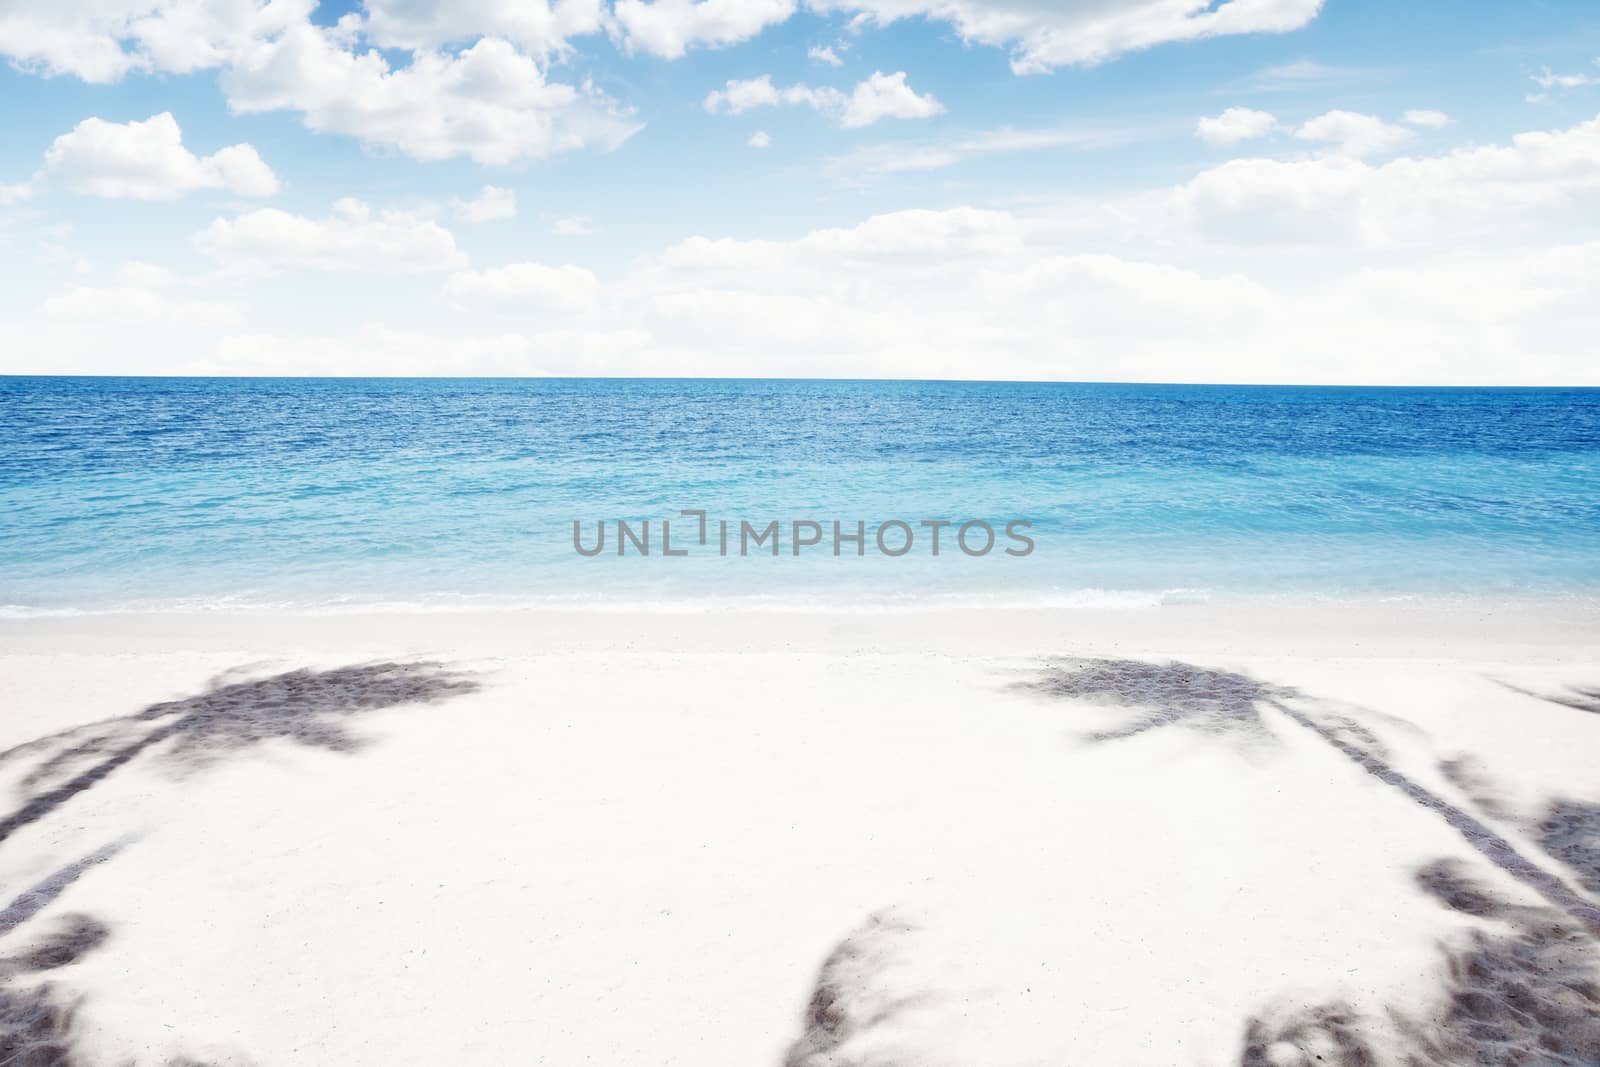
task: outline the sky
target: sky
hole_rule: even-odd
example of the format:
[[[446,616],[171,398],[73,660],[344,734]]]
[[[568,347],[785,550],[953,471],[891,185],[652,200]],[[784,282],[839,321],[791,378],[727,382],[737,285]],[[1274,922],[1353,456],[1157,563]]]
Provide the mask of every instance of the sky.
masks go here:
[[[0,373],[840,377],[1287,383],[1600,385],[1600,7],[1587,0],[688,0],[0,0]]]

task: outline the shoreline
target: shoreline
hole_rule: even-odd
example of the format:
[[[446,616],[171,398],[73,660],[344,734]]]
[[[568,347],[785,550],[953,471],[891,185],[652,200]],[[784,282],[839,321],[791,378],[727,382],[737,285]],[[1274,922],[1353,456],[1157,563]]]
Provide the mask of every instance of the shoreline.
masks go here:
[[[1351,600],[1247,599],[1170,604],[1147,608],[988,606],[923,603],[883,610],[842,611],[835,607],[711,607],[690,603],[610,607],[434,610],[428,607],[323,611],[116,612],[0,618],[0,654],[95,651],[109,641],[120,652],[174,648],[223,650],[259,644],[321,649],[363,645],[411,648],[464,643],[498,655],[532,654],[542,649],[718,652],[774,650],[922,651],[963,655],[1052,655],[1078,649],[1404,658],[1474,659],[1498,653],[1556,661],[1592,653],[1600,633],[1600,599],[1420,598]]]

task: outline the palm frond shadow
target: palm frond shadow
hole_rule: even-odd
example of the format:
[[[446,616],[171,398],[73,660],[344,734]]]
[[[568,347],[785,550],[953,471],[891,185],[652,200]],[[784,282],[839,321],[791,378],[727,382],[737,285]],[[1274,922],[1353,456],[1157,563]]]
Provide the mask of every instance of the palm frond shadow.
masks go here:
[[[940,998],[909,983],[905,971],[907,942],[918,933],[918,925],[892,910],[878,912],[840,941],[820,968],[806,1012],[801,1035],[789,1046],[783,1067],[833,1067],[844,1064],[878,1067],[909,1067],[916,1059],[903,1058],[879,1039],[884,1031],[904,1023],[910,1015],[940,1007]],[[873,1049],[864,1060],[857,1050],[858,1042],[866,1042]]]
[[[362,741],[348,726],[351,719],[365,713],[405,704],[430,704],[475,691],[481,684],[471,675],[430,662],[383,662],[320,670],[301,669],[252,680],[214,683],[206,692],[182,700],[155,704],[129,715],[71,729],[0,753],[0,763],[42,753],[43,757],[21,779],[28,798],[19,809],[0,820],[0,842],[95,785],[145,752],[168,741],[160,756],[174,770],[192,769],[273,739],[344,753],[355,751]]]
[[[277,739],[344,754],[356,751],[363,741],[351,728],[351,720],[367,712],[408,704],[432,704],[478,690],[480,683],[473,675],[432,662],[378,662],[318,671],[305,668],[250,680],[233,671],[218,678],[202,693],[30,741],[0,754],[0,764],[36,759],[20,778],[26,801],[0,823],[0,842],[47,815],[148,751],[170,769],[181,773]],[[0,952],[0,1067],[79,1067],[74,1044],[80,1000],[47,976],[78,961],[108,940],[108,926],[91,916],[74,913],[59,917],[55,930],[23,948]],[[129,841],[123,838],[68,864],[17,896],[0,914],[0,936],[8,943],[89,869],[114,857]],[[171,1062],[194,1067],[199,1061],[182,1059]]]
[[[53,929],[30,942],[17,942],[14,934],[90,868],[110,858],[122,846],[119,841],[58,870],[18,896],[0,914],[0,1013],[0,1065],[22,1067],[76,1067],[80,1062],[73,1050],[77,1012],[82,999],[71,995],[48,977],[48,973],[71,965],[103,945],[111,934],[108,926],[95,917],[78,912],[59,916]]]
[[[1090,734],[1091,742],[1124,740],[1162,727],[1177,726],[1254,741],[1271,735],[1265,716],[1274,712],[1305,729],[1379,781],[1416,804],[1435,813],[1489,861],[1540,894],[1547,901],[1600,938],[1600,908],[1561,878],[1524,856],[1506,837],[1466,810],[1404,774],[1392,764],[1377,736],[1353,718],[1291,687],[1264,683],[1243,674],[1178,662],[1158,663],[1134,660],[1083,659],[1059,661],[1046,666],[1035,680],[1022,684],[1024,688],[1051,698],[1100,701],[1135,709],[1139,716],[1126,727]]]
[[[1448,1064],[1524,1064],[1542,1067],[1600,1066],[1600,913],[1580,892],[1527,858],[1485,822],[1406,776],[1393,766],[1379,739],[1350,713],[1362,711],[1315,700],[1295,689],[1190,664],[1098,659],[1054,661],[1021,687],[1049,698],[1116,705],[1137,712],[1128,724],[1087,734],[1090,743],[1116,742],[1172,725],[1249,744],[1272,743],[1271,715],[1282,715],[1400,794],[1441,817],[1490,863],[1539,892],[1547,906],[1512,905],[1475,879],[1462,860],[1438,860],[1417,871],[1417,887],[1448,909],[1485,921],[1461,943],[1440,945],[1445,964],[1442,1007],[1425,1010],[1392,1005],[1383,1012],[1389,1040],[1379,1040],[1380,1027],[1347,1002],[1289,1002],[1269,1007],[1246,1021],[1239,1049],[1239,1067],[1370,1067],[1381,1062],[1426,1067]],[[920,994],[891,965],[907,948],[912,928],[876,917],[844,939],[821,968],[798,1040],[790,1048],[783,1067],[907,1067],[922,1061],[915,1050],[896,1051],[892,1030],[910,1011],[949,1009],[957,1027],[963,1009]],[[1600,807],[1557,800],[1534,830],[1545,849],[1577,872],[1591,890],[1600,880]],[[1491,817],[1503,812],[1481,770],[1459,759],[1442,765],[1445,775]]]
[[[14,981],[14,977],[59,969],[75,962],[105,942],[110,932],[104,924],[88,915],[71,914],[60,917],[56,930],[18,955],[0,957],[0,1063],[10,1067],[76,1067],[80,1062],[73,1049],[78,1000],[62,992],[53,981],[27,987]]]
[[[1506,688],[1523,695],[1587,713],[1600,714],[1600,686],[1569,685],[1564,692],[1551,693],[1534,691],[1501,680],[1499,684]]]
[[[1264,1011],[1246,1022],[1239,1067],[1278,1067],[1285,1064],[1366,1067],[1384,1061],[1415,1067],[1451,1064],[1525,1064],[1540,1067],[1591,1067],[1600,1062],[1600,953],[1592,936],[1564,915],[1549,908],[1511,904],[1475,879],[1461,860],[1449,859],[1428,864],[1417,873],[1418,887],[1448,909],[1486,921],[1458,943],[1442,945],[1444,981],[1441,1002],[1424,1011],[1398,1006],[1385,1008],[1381,1021],[1364,1017],[1346,1002],[1336,1000],[1314,1005],[1282,1005]],[[1381,1043],[1371,1036],[1382,1028],[1393,1036]]]

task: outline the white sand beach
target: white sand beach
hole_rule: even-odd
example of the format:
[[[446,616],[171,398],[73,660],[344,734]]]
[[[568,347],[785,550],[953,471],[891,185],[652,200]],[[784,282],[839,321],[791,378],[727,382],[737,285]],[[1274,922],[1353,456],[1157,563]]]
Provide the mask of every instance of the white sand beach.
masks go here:
[[[0,1019],[16,1063],[784,1065],[791,1067],[1487,1063],[1600,1064],[1600,615],[1585,605],[1389,604],[1181,605],[1145,611],[913,611],[872,615],[605,613],[95,616],[0,621]]]

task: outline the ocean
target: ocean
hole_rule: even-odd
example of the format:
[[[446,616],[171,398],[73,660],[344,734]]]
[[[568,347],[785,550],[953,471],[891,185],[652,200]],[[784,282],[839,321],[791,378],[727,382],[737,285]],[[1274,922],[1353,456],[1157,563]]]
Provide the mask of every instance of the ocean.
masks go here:
[[[928,603],[1145,606],[1224,597],[1592,597],[1600,594],[1600,389],[1338,388],[871,381],[9,378],[0,378],[0,611],[13,615],[133,610],[342,610],[366,607],[740,605],[890,607]],[[672,556],[662,554],[662,521],[671,523]],[[630,524],[620,556],[617,521]]]

